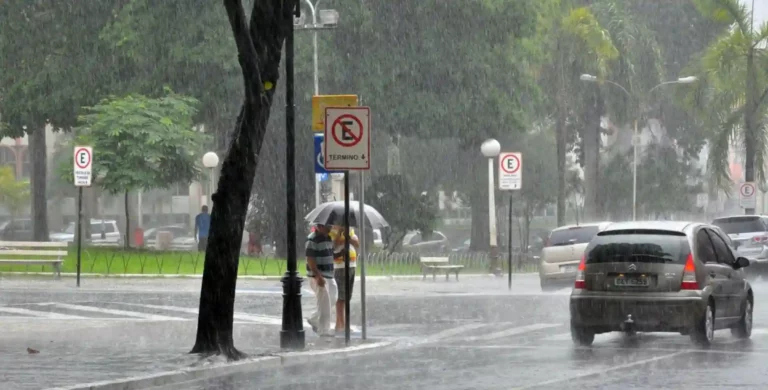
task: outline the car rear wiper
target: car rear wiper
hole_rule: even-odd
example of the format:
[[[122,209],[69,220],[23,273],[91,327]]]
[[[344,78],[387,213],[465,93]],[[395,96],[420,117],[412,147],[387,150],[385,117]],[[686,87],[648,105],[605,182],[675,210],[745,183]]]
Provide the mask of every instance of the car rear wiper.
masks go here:
[[[617,254],[612,257],[645,257],[662,260],[665,262],[674,262],[675,260],[671,258],[663,256],[654,255],[648,254],[637,254],[621,255]]]

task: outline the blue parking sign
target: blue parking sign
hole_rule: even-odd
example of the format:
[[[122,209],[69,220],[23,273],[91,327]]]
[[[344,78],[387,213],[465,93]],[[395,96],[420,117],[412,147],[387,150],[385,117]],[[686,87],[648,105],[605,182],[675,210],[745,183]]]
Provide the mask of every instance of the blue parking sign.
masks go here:
[[[338,171],[328,171],[324,168],[323,153],[323,148],[324,134],[314,134],[314,158],[315,174],[342,173]]]

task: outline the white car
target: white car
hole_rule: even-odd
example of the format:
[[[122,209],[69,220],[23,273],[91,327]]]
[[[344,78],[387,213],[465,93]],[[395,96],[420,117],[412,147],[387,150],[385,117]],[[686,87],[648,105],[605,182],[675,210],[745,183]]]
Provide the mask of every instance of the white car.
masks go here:
[[[120,245],[123,240],[116,220],[104,220],[90,219],[91,237],[90,242],[98,244],[109,244]],[[71,222],[62,232],[54,233],[50,234],[50,240],[56,242],[74,242],[77,227],[75,222]]]

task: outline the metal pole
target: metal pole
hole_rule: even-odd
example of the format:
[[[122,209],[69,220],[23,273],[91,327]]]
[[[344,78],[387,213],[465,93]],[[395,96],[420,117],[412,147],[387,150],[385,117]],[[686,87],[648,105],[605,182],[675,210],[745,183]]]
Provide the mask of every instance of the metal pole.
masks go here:
[[[208,198],[209,212],[212,212],[213,206],[213,194],[215,191],[214,176],[215,174],[213,166],[209,171],[209,193]]]
[[[512,229],[513,225],[512,221],[513,217],[513,202],[512,193],[510,190],[509,197],[508,224],[508,259],[507,263],[508,267],[508,289],[511,290],[512,284]],[[521,246],[524,244],[521,242]]]
[[[633,148],[633,189],[632,212],[632,217],[634,222],[636,219],[637,190],[637,177],[638,161],[637,150],[638,136],[637,119],[635,119],[634,122]]]
[[[359,202],[360,220],[358,224],[360,232],[359,241],[360,239],[360,250],[358,254],[358,260],[360,272],[360,283],[361,305],[361,321],[362,325],[361,334],[362,339],[367,339],[366,303],[365,286],[366,239],[365,204],[365,193],[364,189],[365,181],[364,171],[360,171],[360,195]]]
[[[494,158],[488,158],[488,175],[489,183],[488,181],[489,199],[489,224],[490,242],[491,272],[498,275],[498,263],[497,265],[498,256],[497,233],[496,220],[495,199],[494,176],[493,172],[494,162]]]
[[[314,90],[314,95],[319,95],[319,83],[318,60],[318,40],[317,30],[313,30],[313,68]],[[319,180],[319,175],[315,173],[315,204],[317,208],[321,203],[321,184]],[[312,16],[313,26],[317,26],[316,12],[315,7],[310,0],[306,0],[306,2],[309,6]]]
[[[300,17],[300,8],[297,0],[292,0],[292,5],[285,8],[287,14],[283,16],[286,30],[285,48],[286,56],[285,60],[286,68],[286,183],[287,229],[286,233],[287,257],[287,271],[282,279],[283,289],[283,307],[282,328],[280,334],[280,348],[301,349],[305,348],[305,339],[301,309],[301,287],[302,281],[297,272],[296,224],[295,153],[295,114],[294,91],[294,40],[293,15]]]
[[[77,221],[77,279],[76,283],[78,288],[80,287],[81,265],[81,257],[82,235],[82,205],[83,191],[82,187],[78,187],[78,198]]]
[[[347,346],[350,341],[351,330],[350,325],[350,285],[349,281],[350,267],[350,261],[349,250],[350,246],[349,237],[349,229],[350,225],[349,210],[350,205],[349,192],[349,172],[345,170],[344,175],[344,227],[345,231],[344,272],[345,294],[345,342]]]

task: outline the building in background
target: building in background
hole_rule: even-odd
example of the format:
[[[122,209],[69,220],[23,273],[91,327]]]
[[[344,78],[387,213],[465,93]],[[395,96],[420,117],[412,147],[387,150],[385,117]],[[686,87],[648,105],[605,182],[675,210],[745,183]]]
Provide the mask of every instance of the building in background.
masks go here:
[[[143,193],[134,193],[129,197],[130,208],[144,228],[174,224],[193,226],[194,217],[200,210],[201,206],[209,203],[205,188],[207,183],[194,182],[187,185],[179,185],[167,190],[155,190]],[[76,218],[76,201],[74,189],[55,189],[51,184],[55,179],[56,168],[52,162],[58,149],[67,144],[67,136],[54,130],[49,124],[46,129],[49,189],[49,226],[53,232],[64,228]],[[30,178],[31,168],[28,141],[28,136],[17,138],[0,138],[0,166],[10,166],[15,170],[17,179],[26,180]],[[123,221],[125,213],[124,197],[103,194],[98,197],[95,218],[112,219]],[[11,215],[0,205],[0,222],[7,220]],[[29,216],[30,210],[28,208],[22,212],[22,216]],[[136,212],[141,207],[141,216]]]

